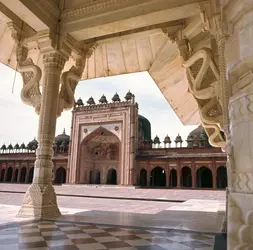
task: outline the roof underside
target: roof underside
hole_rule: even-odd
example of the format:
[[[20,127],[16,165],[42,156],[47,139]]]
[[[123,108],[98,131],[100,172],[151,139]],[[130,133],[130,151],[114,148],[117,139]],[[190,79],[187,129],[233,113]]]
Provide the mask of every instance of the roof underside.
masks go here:
[[[197,104],[193,97],[188,91],[188,83],[176,43],[172,43],[169,37],[182,28],[185,36],[192,35],[190,28],[195,31],[200,28],[199,13],[199,0],[183,0],[179,1],[169,0],[140,0],[136,1],[130,0],[120,1],[122,5],[111,7],[110,11],[106,9],[109,4],[109,0],[89,1],[72,0],[61,7],[63,11],[61,15],[62,21],[61,27],[78,42],[89,43],[94,41],[98,45],[95,51],[87,61],[82,78],[83,80],[129,73],[148,71],[154,81],[183,124],[192,125],[200,123]],[[24,20],[23,27],[32,35],[48,27],[53,27],[53,21],[58,22],[57,16],[61,1],[55,0],[51,2],[53,7],[50,13],[43,12],[44,5],[37,9],[40,1],[34,1],[0,0],[0,35],[0,61],[16,70],[16,58],[15,53],[16,49],[14,41],[11,37],[11,31],[7,27],[7,23],[15,21],[20,27],[20,22]],[[29,45],[29,55],[40,67],[42,63],[42,57],[39,53],[38,45],[32,41]],[[98,8],[99,4],[103,4],[104,12],[97,12],[93,15],[88,7],[93,4]],[[74,63],[71,57],[64,70],[68,70]],[[80,5],[85,12],[76,12]],[[193,20],[195,25],[187,25],[189,20]],[[51,19],[44,17],[52,13]],[[103,2],[108,2],[108,5]]]

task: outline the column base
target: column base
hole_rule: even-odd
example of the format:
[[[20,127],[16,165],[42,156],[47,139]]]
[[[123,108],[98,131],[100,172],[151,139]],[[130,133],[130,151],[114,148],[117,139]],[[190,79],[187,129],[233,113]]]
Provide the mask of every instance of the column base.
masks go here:
[[[228,226],[227,230],[228,238],[228,249],[253,249],[253,236],[252,238],[253,232],[253,194],[243,193],[237,193],[229,192],[228,197]]]
[[[20,210],[18,214],[16,215],[19,217],[25,217],[44,218],[48,218],[57,217],[61,216],[57,203],[56,196],[53,186],[50,184],[42,187],[37,184],[31,184],[28,189],[24,197],[22,205]]]

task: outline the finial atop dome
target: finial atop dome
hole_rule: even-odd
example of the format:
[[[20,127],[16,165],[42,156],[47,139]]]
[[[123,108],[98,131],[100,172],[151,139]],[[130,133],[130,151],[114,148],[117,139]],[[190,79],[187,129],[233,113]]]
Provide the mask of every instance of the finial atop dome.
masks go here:
[[[63,135],[66,135],[66,132],[64,127],[63,131]]]
[[[79,107],[79,106],[83,106],[84,105],[83,102],[81,98],[79,98],[76,102],[75,104]]]
[[[92,96],[91,96],[86,103],[89,105],[95,105],[95,102]]]
[[[119,96],[117,92],[116,93],[113,97],[112,100],[114,102],[120,102],[121,101]]]
[[[104,94],[103,94],[99,101],[101,104],[108,103],[108,102]]]
[[[130,91],[131,90],[129,90],[126,95],[125,97],[126,101],[127,101],[131,100],[133,95]]]

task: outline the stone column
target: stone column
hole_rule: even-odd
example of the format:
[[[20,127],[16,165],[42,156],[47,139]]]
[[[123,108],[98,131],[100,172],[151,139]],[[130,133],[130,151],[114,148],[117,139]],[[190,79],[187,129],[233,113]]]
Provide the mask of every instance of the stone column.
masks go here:
[[[166,174],[166,187],[169,187],[170,185],[170,170],[168,165],[167,163],[165,172]]]
[[[135,98],[133,94],[131,101],[130,120],[130,156],[129,163],[130,179],[128,184],[131,185],[137,184],[135,182],[135,158],[136,148],[135,150],[136,140],[135,136],[136,134],[136,115]]]
[[[57,205],[56,196],[52,183],[52,168],[53,164],[52,161],[53,149],[52,147],[55,135],[56,122],[58,97],[61,72],[64,66],[65,58],[59,53],[55,51],[44,53],[43,57],[44,73],[42,91],[42,95],[39,120],[38,137],[38,148],[36,151],[36,158],[34,172],[33,182],[26,192],[22,206],[18,214],[22,216],[47,217],[55,217],[61,215]]]
[[[253,155],[253,66],[253,6],[251,1],[229,0],[231,1],[222,1],[223,5],[223,12],[226,23],[230,24],[228,37],[225,44],[225,55],[229,85],[232,89],[232,94],[229,100],[230,138],[227,144],[228,162],[227,166],[228,176],[228,245],[228,249],[253,249],[253,179],[253,163],[252,159]]]

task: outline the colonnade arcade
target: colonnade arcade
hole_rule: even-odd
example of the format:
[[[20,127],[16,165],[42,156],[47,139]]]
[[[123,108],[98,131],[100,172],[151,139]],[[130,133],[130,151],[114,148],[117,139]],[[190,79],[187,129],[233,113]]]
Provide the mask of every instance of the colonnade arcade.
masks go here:
[[[253,173],[252,161],[253,147],[252,135],[253,111],[252,105],[253,95],[253,79],[252,75],[253,63],[253,8],[251,0],[212,0],[208,1],[196,0],[177,1],[159,0],[125,0],[85,1],[85,5],[80,1],[54,1],[50,0],[38,1],[1,0],[0,61],[22,73],[24,83],[21,96],[24,103],[33,106],[39,118],[37,159],[35,163],[33,182],[27,191],[19,214],[40,217],[52,217],[60,215],[52,182],[52,148],[55,132],[56,120],[63,110],[72,108],[74,101],[74,91],[79,80],[144,71],[148,71],[180,119],[185,124],[195,124],[200,121],[208,134],[210,144],[225,149],[228,155],[227,171],[228,175],[228,249],[253,249],[252,231]],[[226,143],[221,135],[221,131],[225,133]]]
[[[32,183],[33,179],[34,171],[34,167],[32,163],[31,166],[4,166],[0,166],[0,183],[21,183],[25,184]],[[55,184],[61,184],[66,183],[66,167],[67,166],[63,167],[60,166],[53,169],[53,175],[52,182]]]
[[[138,175],[139,185],[142,186],[151,186],[175,188],[212,188],[223,189],[227,187],[227,175],[225,166],[219,166],[215,169],[210,168],[205,166],[201,166],[194,170],[193,167],[185,166],[180,169],[174,168],[169,169],[157,166],[149,170],[147,168],[143,168],[139,171]]]

